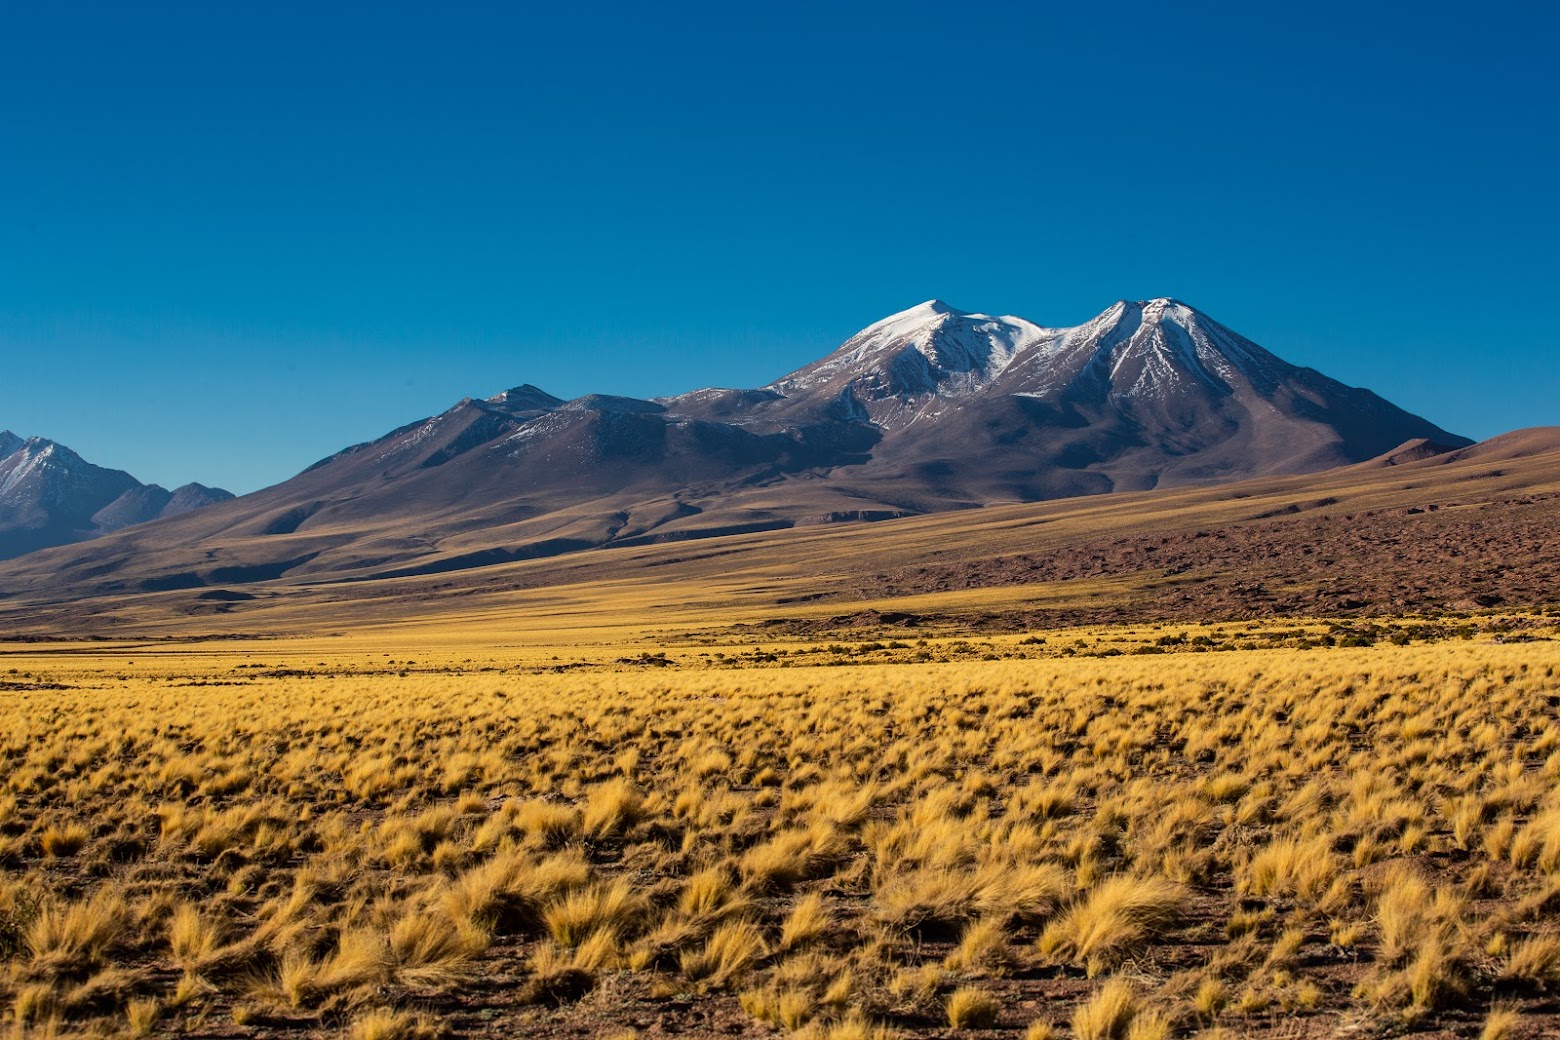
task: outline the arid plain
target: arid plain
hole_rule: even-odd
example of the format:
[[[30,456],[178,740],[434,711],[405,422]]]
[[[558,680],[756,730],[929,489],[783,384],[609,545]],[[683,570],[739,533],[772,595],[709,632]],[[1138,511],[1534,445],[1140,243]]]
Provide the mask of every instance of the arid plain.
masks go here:
[[[15,1035],[314,1036],[1014,1036],[1133,1040],[1177,1036],[1542,1036],[1560,1028],[1560,832],[1556,577],[1560,450],[1542,430],[1446,456],[1200,489],[991,508],[918,518],[605,550],[437,576],[136,593],[65,603],[40,592],[0,603],[10,640],[0,644],[0,991]]]

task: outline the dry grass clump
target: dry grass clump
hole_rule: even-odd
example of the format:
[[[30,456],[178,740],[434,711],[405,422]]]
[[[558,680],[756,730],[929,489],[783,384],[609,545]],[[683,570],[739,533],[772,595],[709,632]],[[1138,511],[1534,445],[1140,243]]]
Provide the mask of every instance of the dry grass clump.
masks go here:
[[[981,881],[976,875],[955,869],[936,868],[916,871],[893,877],[878,890],[875,898],[880,919],[895,929],[918,934],[940,933],[948,938],[957,933],[959,925],[974,919],[978,912]]]
[[[162,1011],[160,1003],[153,999],[138,999],[129,1001],[125,1008],[126,1022],[126,1030],[131,1037],[142,1037],[152,1035]]]
[[[482,926],[469,918],[452,918],[440,909],[409,912],[393,925],[388,935],[391,972],[396,979],[411,986],[444,988],[468,978],[477,972],[478,959],[488,948],[492,938]]]
[[[576,850],[538,856],[511,846],[446,882],[441,880],[439,899],[442,907],[450,920],[469,922],[473,927],[505,934],[525,934],[541,926],[545,908],[563,895],[588,883],[591,873],[589,862]]]
[[[438,1021],[427,1014],[383,1008],[364,1012],[354,1017],[347,1032],[348,1040],[437,1040],[445,1033]]]
[[[1046,1037],[1142,1040],[1223,1030],[1229,1035],[1324,1035],[1353,1022],[1416,1029],[1477,1008],[1489,1036],[1517,1035],[1560,986],[1560,737],[1553,726],[1554,653],[1545,642],[1327,649],[1136,657],[788,668],[721,664],[647,667],[635,651],[610,668],[437,659],[293,649],[282,668],[278,645],[150,657],[103,650],[26,662],[59,681],[0,703],[0,1000],[19,1035],[184,1035],[228,1029],[300,1036],[421,1037],[465,1030],[586,1034],[739,1028],[741,1014],[796,1036],[851,1038],[995,1029]],[[1240,645],[1250,627],[1232,626],[1217,645]],[[1088,632],[1091,654],[1118,636]]]
[[[953,1029],[990,1029],[996,1025],[1001,1009],[1000,1003],[994,995],[978,988],[969,986],[957,989],[949,996],[946,1007],[947,1020]]]
[[[51,825],[42,834],[40,842],[45,855],[54,858],[73,857],[85,847],[91,836],[85,826],[76,822],[70,822],[62,825]]]
[[[781,931],[779,945],[782,950],[791,951],[807,946],[827,934],[836,924],[836,918],[822,894],[814,891],[797,899],[784,920]]]
[[[205,913],[192,904],[182,903],[177,906],[168,922],[168,943],[173,962],[187,973],[194,975],[205,975],[224,960],[224,956],[229,950],[226,944],[227,928],[221,919]]]
[[[1521,1016],[1515,1009],[1508,1007],[1494,1007],[1490,1011],[1479,1034],[1481,1040],[1510,1040],[1517,1035],[1522,1022]]]
[[[1011,946],[1011,936],[1007,926],[1000,918],[984,918],[974,922],[963,930],[958,946],[946,957],[945,964],[950,970],[976,976],[1007,974],[1018,960]]]
[[[784,831],[745,852],[737,864],[744,879],[755,887],[780,890],[786,890],[803,881],[822,876],[845,851],[845,841],[832,823],[818,822],[805,829]]]
[[[719,926],[701,947],[685,951],[680,961],[681,970],[689,979],[715,987],[726,987],[739,980],[762,958],[768,954],[768,946],[761,931],[752,923],[745,921],[733,921]]]
[[[816,1024],[797,1033],[798,1040],[896,1040],[897,1033],[882,1024],[873,1022],[859,1014],[852,1014],[841,1020],[823,1024]]]
[[[1312,904],[1321,903],[1341,873],[1342,866],[1326,835],[1305,840],[1290,837],[1280,838],[1258,851],[1237,875],[1237,888],[1243,895],[1251,897],[1300,899]]]
[[[1512,987],[1548,990],[1560,984],[1560,937],[1552,934],[1534,934],[1510,942],[1504,935],[1498,936],[1499,960],[1496,975],[1498,981]]]
[[[1379,878],[1376,905],[1379,968],[1374,977],[1361,985],[1360,993],[1386,1006],[1405,1008],[1421,1015],[1463,1001],[1472,983],[1469,971],[1470,939],[1465,924],[1466,907],[1461,896],[1449,889],[1434,889],[1413,867],[1403,863],[1395,863]]]
[[[253,988],[257,995],[282,1002],[292,1008],[315,1007],[325,1002],[353,1004],[365,1002],[376,988],[391,979],[393,963],[387,943],[381,935],[370,931],[351,931],[340,935],[333,950],[319,957],[302,948],[287,949],[274,970],[257,980]]]
[[[639,820],[642,810],[642,800],[632,784],[625,779],[612,780],[592,790],[586,798],[581,819],[582,832],[592,839],[601,840],[620,835]]]
[[[1095,975],[1141,953],[1186,913],[1188,893],[1183,886],[1158,878],[1113,876],[1098,884],[1042,934],[1039,946],[1040,954],[1087,966],[1090,975]]]
[[[542,920],[553,939],[559,946],[571,948],[577,946],[589,936],[598,931],[623,932],[635,922],[642,911],[644,899],[625,878],[619,878],[609,884],[598,884],[585,888],[577,888],[561,896],[543,911]]]
[[[40,907],[24,931],[25,944],[32,957],[30,969],[34,974],[49,976],[76,975],[102,963],[115,946],[124,941],[132,918],[131,909],[122,895],[110,888],[102,888],[86,900],[64,903],[51,900]]]
[[[1072,1018],[1072,1029],[1077,1040],[1127,1040],[1129,1030],[1139,1011],[1139,1000],[1129,984],[1124,981],[1113,979],[1108,981],[1086,1002],[1078,1007]]]

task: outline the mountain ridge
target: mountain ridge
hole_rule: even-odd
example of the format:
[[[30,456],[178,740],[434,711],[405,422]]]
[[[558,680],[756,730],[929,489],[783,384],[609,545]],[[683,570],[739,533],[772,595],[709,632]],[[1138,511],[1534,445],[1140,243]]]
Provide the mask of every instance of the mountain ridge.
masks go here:
[[[191,482],[171,491],[154,484],[142,484],[127,472],[94,465],[63,444],[44,437],[23,438],[9,430],[0,430],[0,560],[97,537],[137,524],[182,514],[235,497],[225,490]]]
[[[331,454],[285,482],[192,515],[131,528],[75,550],[56,550],[48,563],[60,580],[95,589],[140,582],[197,586],[215,581],[353,578],[442,571],[574,550],[1102,493],[1208,483],[1362,463],[1414,439],[1454,448],[1471,443],[1364,391],[1288,363],[1184,303],[1163,298],[1118,302],[1081,326],[1050,328],[1020,318],[961,311],[935,299],[872,323],[820,359],[755,389],[707,388],[651,400],[593,393],[565,401],[527,382],[486,398],[465,398],[449,409]],[[0,570],[0,591],[17,584]]]
[[[443,566],[382,574],[379,580],[296,573],[239,588],[240,577],[211,573],[211,581],[89,593],[48,565],[51,552],[14,562],[39,578],[37,586],[0,596],[0,627],[52,638],[252,638],[284,632],[314,636],[380,629],[402,637],[432,621],[597,632],[634,618],[664,631],[707,631],[712,619],[746,624],[756,639],[847,630],[861,638],[892,612],[927,631],[1011,631],[1092,623],[1253,619],[1279,616],[1329,618],[1476,611],[1493,602],[1513,609],[1558,608],[1554,590],[1559,587],[1560,427],[1517,430],[1472,446],[1397,464],[1374,460],[1313,474],[1255,478],[1231,483],[950,511],[874,524],[797,525],[695,543],[614,542],[612,551],[520,554],[491,551],[479,562],[445,557]]]

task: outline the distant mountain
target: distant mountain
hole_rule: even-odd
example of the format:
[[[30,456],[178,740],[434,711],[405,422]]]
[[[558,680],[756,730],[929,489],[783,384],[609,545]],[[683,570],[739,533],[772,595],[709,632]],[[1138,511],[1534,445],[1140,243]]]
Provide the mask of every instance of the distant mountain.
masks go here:
[[[380,577],[445,571],[582,549],[841,521],[868,520],[981,505],[1309,472],[1374,459],[1413,439],[1450,449],[1471,443],[1376,396],[1284,361],[1181,302],[1119,302],[1091,321],[1073,328],[1047,328],[1018,318],[966,313],[934,300],[876,322],[820,360],[756,390],[710,389],[654,400],[592,395],[566,402],[528,384],[483,400],[473,399],[331,456],[286,482],[240,499],[40,557],[28,577],[0,575],[0,589],[52,580],[97,590],[196,587],[295,576]]]
[[[943,497],[978,502],[1040,499],[1237,479],[1266,474],[1309,472],[1372,458],[1412,438],[1428,438],[1456,447],[1468,443],[1364,390],[1349,387],[1310,369],[1293,366],[1184,303],[1165,298],[1138,302],[1120,301],[1080,327],[1046,328],[1021,319],[963,312],[932,300],[871,325],[825,358],[770,384],[779,400],[757,408],[794,414],[833,408],[883,432],[871,461],[854,474],[862,482],[923,485]]]
[[[40,437],[23,439],[10,431],[0,431],[0,560],[43,548],[73,543],[158,518],[172,516],[233,498],[230,492],[192,483],[171,492],[156,485],[143,485],[128,473],[92,465],[66,446]]]

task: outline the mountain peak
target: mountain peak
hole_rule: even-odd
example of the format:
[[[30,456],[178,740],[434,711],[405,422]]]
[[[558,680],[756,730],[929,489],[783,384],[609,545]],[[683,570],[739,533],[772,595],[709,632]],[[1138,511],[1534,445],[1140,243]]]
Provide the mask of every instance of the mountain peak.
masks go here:
[[[225,489],[217,487],[211,487],[192,481],[173,490],[158,517],[170,517],[193,511],[209,505],[233,499],[234,495]]]
[[[942,322],[946,318],[977,317],[966,312],[961,311],[938,299],[931,299],[876,321],[858,333],[854,339],[870,336],[886,338],[895,338],[910,335],[917,330]]]
[[[1096,321],[1109,317],[1118,317],[1127,315],[1140,316],[1149,321],[1159,321],[1167,317],[1173,321],[1184,323],[1190,320],[1206,318],[1202,312],[1178,299],[1166,296],[1143,300],[1119,300],[1099,316]]]
[[[182,512],[233,497],[229,492],[190,484],[172,493],[157,485],[143,485],[127,472],[93,465],[67,446],[44,437],[21,438],[9,431],[0,432],[0,560],[31,551],[90,538],[160,517],[171,500],[178,500]]]
[[[1445,446],[1463,441],[1369,393],[1295,367],[1174,297],[1119,301],[1079,326],[1046,328],[1020,318],[959,311],[940,299],[926,300],[860,330],[824,357],[759,390],[700,390],[650,401],[591,394],[564,403],[530,384],[462,405],[337,453],[292,480],[216,508],[205,519],[161,521],[151,532],[79,551],[72,577],[80,586],[102,581],[105,559],[117,559],[155,589],[171,578],[219,585],[237,571],[277,577],[358,573],[364,576],[423,575],[606,545],[633,545],[813,522],[818,516],[860,518],[1305,472],[1379,456],[1421,437]],[[23,531],[29,548],[154,514],[166,516],[174,498],[201,498],[196,489],[134,491],[97,520],[82,511],[48,520],[42,532]],[[41,528],[41,491],[22,504],[12,528]],[[0,534],[4,534],[6,474],[29,460],[23,451],[0,460]],[[61,487],[66,476],[90,475],[87,466],[34,466]]]
[[[1019,351],[1043,334],[1043,330],[1021,319],[961,311],[936,298],[877,321],[854,335],[830,355],[771,384],[770,388],[788,397],[822,395],[834,399],[883,399],[970,392],[996,376]]]
[[[25,439],[14,449],[14,453],[21,454],[25,465],[48,464],[52,460],[66,464],[83,461],[79,455],[65,445],[44,437],[34,436]]]
[[[550,394],[533,384],[525,383],[497,394],[487,399],[485,403],[515,411],[545,411],[552,410],[562,405],[565,401]]]

